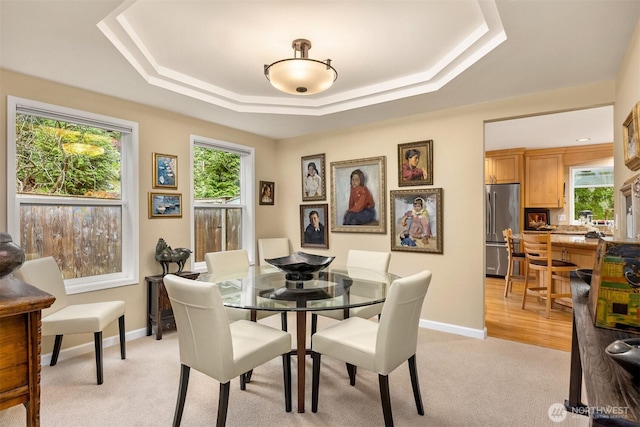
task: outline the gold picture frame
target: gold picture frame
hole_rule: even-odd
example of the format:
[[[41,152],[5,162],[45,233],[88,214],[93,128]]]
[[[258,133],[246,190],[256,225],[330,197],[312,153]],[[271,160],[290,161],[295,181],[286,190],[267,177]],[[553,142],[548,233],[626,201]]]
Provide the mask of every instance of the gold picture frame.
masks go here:
[[[176,155],[172,155],[157,153],[153,153],[153,188],[176,189],[178,188],[178,184],[177,180],[178,176],[178,159]]]
[[[331,162],[331,197],[332,205],[331,232],[386,233],[386,156],[375,157],[343,161]],[[352,176],[357,176],[362,186],[370,193],[374,203],[373,207],[355,211],[350,206]]]
[[[314,154],[316,155],[305,156],[301,157],[301,173],[302,179],[301,183],[302,189],[302,201],[315,201],[326,200],[326,186],[325,163],[325,154]]]
[[[407,186],[433,185],[433,140],[427,140],[423,141],[413,142],[398,145],[398,184],[400,187]]]
[[[310,204],[300,205],[300,237],[301,247],[306,247],[324,249],[329,249],[328,219],[328,204]],[[312,217],[317,219],[317,224],[312,224]]]
[[[402,190],[394,190],[390,192],[391,222],[391,251],[419,252],[443,254],[443,188],[430,188],[428,189]]]
[[[160,193],[148,192],[148,206],[149,218],[182,217],[182,193]]]
[[[640,103],[637,103],[627,117],[623,124],[623,139],[625,164],[629,169],[634,171],[640,169],[640,135],[638,122]]]

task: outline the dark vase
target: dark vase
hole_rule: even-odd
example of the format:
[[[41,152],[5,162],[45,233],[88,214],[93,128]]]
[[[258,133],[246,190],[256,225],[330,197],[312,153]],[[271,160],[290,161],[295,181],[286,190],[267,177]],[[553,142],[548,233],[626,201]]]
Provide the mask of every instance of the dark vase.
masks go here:
[[[8,233],[0,232],[0,278],[11,273],[23,264],[25,260],[25,255],[23,250],[13,242],[11,237]]]

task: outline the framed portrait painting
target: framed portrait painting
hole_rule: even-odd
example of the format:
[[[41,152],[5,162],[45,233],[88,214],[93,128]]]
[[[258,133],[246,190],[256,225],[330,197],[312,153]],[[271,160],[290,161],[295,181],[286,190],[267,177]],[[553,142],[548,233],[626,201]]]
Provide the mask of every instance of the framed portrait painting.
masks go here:
[[[398,180],[399,186],[410,186],[433,185],[433,140],[422,141],[402,144],[398,144]]]
[[[525,208],[524,213],[525,217],[524,230],[536,230],[548,228],[546,227],[550,225],[550,209],[534,208]]]
[[[331,194],[332,208],[331,231],[339,232],[386,233],[386,177],[385,173],[386,163],[386,156],[381,156],[354,160],[331,162]]]
[[[177,189],[177,156],[157,153],[153,153],[153,188]]]
[[[158,193],[150,192],[148,198],[148,204],[149,218],[174,217],[182,217],[181,202],[181,194],[179,193],[172,194],[168,193]]]
[[[327,249],[329,248],[328,221],[328,204],[321,204],[313,205],[309,204],[307,205],[300,205],[300,235],[301,247],[309,247]]]
[[[640,102],[634,106],[634,107],[626,119],[623,124],[623,139],[625,164],[628,168],[634,171],[640,169],[640,149],[639,132],[640,126],[638,122],[639,116]]]
[[[275,195],[275,183],[266,181],[260,181],[260,192],[259,205],[274,205]]]
[[[301,157],[302,195],[302,201],[309,201],[326,200],[325,171],[325,154],[318,154],[314,155]]]
[[[432,189],[408,190],[398,190],[390,192],[391,216],[391,251],[420,252],[443,254],[443,192],[441,188],[430,188]]]

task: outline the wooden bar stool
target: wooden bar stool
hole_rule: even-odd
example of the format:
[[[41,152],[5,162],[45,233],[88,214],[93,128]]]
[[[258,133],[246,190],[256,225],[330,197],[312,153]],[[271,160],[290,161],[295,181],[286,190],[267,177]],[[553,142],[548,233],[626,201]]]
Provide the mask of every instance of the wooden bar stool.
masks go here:
[[[524,249],[526,254],[524,289],[522,303],[522,309],[525,309],[526,298],[530,293],[542,298],[546,298],[546,318],[549,318],[551,306],[554,299],[571,297],[571,293],[558,293],[554,291],[554,280],[564,282],[569,284],[570,280],[568,273],[577,269],[577,265],[568,261],[553,259],[551,240],[550,232],[542,234],[523,234]],[[530,270],[534,270],[541,286],[528,288],[529,274]]]
[[[514,274],[515,268],[515,263],[519,261],[519,269],[523,266],[526,261],[525,253],[519,251],[519,244],[516,246],[514,239],[512,237],[512,228],[508,228],[502,231],[507,243],[508,259],[508,268],[505,277],[505,282],[504,297],[506,298],[512,290],[513,281],[524,283],[524,275]]]

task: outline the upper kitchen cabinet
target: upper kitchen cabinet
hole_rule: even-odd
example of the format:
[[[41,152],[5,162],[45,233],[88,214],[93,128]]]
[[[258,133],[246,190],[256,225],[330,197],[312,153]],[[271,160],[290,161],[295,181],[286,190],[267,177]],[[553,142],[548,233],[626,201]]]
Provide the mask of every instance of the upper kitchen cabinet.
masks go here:
[[[523,165],[524,149],[508,149],[506,150],[486,151],[485,164],[485,184],[491,184],[522,183],[524,166]]]
[[[560,208],[564,206],[564,173],[563,156],[562,152],[553,152],[553,150],[532,150],[526,152],[525,161],[525,207],[556,208]]]

